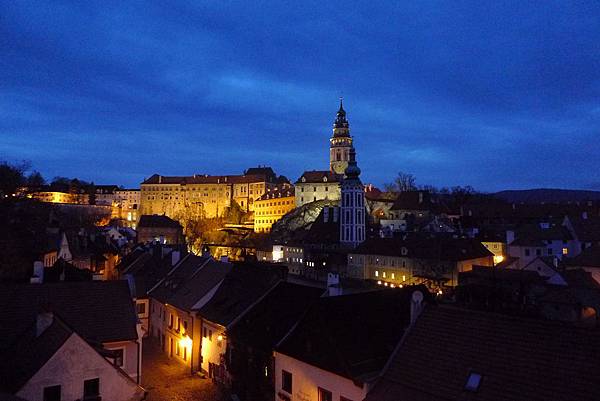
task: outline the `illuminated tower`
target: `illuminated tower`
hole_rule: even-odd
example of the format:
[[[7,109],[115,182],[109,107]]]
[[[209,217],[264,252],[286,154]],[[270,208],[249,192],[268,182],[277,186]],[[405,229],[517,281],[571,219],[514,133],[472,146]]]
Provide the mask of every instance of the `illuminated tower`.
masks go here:
[[[337,113],[336,119],[333,125],[333,134],[330,140],[330,171],[337,174],[344,174],[345,170],[348,165],[349,155],[350,150],[352,147],[352,138],[349,131],[349,124],[347,119],[345,110],[343,109],[342,98],[340,98],[340,107]]]
[[[355,160],[356,154],[355,150],[352,146],[349,151],[349,158],[345,172],[345,175],[341,183],[340,222],[340,240],[341,244],[354,248],[365,240],[365,222],[366,214],[363,185],[359,177],[361,171]]]

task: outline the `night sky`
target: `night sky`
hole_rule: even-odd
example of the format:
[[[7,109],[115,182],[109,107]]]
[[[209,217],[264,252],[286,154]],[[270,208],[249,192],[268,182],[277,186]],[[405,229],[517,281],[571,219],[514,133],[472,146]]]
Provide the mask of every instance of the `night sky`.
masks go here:
[[[134,188],[149,175],[236,174],[251,166],[266,164],[295,181],[304,170],[328,168],[328,142],[340,95],[344,97],[363,181],[379,185],[392,179],[399,170],[415,174],[418,183],[440,186],[469,185],[487,191],[514,188],[546,187],[600,189],[600,1],[566,1],[417,1],[363,2],[366,6],[316,1],[259,3],[245,2],[98,2],[95,7],[83,2],[0,2],[0,160],[28,160],[47,177],[74,176],[100,184],[118,184]]]

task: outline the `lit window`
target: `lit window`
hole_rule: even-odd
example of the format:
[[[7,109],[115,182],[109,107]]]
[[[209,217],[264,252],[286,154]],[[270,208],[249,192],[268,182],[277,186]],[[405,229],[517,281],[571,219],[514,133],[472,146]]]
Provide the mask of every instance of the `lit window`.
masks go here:
[[[382,274],[383,278],[386,278],[386,273],[385,270]]]
[[[567,255],[568,253],[568,248],[562,248],[562,253],[563,255]]]
[[[375,271],[375,277],[379,277],[379,272],[377,271]]]

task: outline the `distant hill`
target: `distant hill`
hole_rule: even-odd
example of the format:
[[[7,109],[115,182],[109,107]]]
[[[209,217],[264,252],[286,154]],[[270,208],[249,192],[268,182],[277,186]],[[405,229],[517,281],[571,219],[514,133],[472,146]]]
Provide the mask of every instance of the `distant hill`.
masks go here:
[[[544,189],[514,190],[506,190],[491,194],[496,197],[512,203],[539,203],[543,202],[550,203],[560,203],[595,200],[596,201],[600,201],[600,191],[582,190],[552,189]]]

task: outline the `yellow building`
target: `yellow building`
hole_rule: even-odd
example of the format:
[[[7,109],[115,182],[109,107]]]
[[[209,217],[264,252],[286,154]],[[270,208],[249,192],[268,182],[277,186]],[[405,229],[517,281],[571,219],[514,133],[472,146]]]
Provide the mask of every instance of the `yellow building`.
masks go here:
[[[276,186],[277,177],[270,167],[249,168],[243,175],[210,176],[206,175],[180,176],[163,176],[155,174],[141,184],[140,209],[140,214],[164,214],[175,219],[190,218],[210,218],[223,216],[227,208],[231,206],[234,200],[244,212],[254,211],[254,202],[268,190]]]
[[[258,199],[254,202],[254,232],[269,232],[273,224],[280,219],[287,213],[295,208],[295,198],[294,187],[287,187],[280,188],[276,188],[265,193]]]
[[[481,243],[494,255],[493,257],[494,265],[501,263],[505,259],[506,255],[506,246],[504,242],[498,241],[482,241]]]
[[[89,204],[89,195],[85,194],[81,194],[55,191],[38,191],[40,192],[35,192],[28,195],[30,198],[35,199],[42,202],[51,203],[74,204]]]

